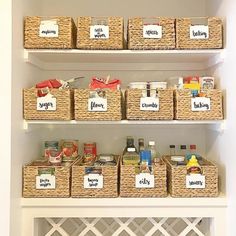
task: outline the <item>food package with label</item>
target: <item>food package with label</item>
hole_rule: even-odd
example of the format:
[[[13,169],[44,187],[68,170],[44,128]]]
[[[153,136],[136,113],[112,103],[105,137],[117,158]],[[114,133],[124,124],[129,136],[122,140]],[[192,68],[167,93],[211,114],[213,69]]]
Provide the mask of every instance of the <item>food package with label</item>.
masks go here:
[[[89,88],[93,90],[98,89],[105,89],[118,90],[120,89],[121,81],[118,79],[111,79],[110,76],[105,77],[107,78],[97,77],[93,77],[91,80],[90,85],[89,83]]]

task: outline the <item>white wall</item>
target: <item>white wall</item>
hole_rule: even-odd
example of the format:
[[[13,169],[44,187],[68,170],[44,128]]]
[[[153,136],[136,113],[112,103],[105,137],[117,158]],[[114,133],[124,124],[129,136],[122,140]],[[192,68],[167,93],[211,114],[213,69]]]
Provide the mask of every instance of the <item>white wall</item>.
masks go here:
[[[226,124],[226,129],[223,134],[216,137],[214,133],[210,133],[206,138],[210,141],[209,150],[210,155],[220,164],[225,177],[222,181],[225,182],[226,192],[229,201],[228,216],[228,224],[229,232],[224,235],[235,236],[236,234],[235,220],[236,216],[236,189],[235,185],[236,173],[235,168],[236,164],[235,151],[236,118],[236,111],[235,107],[236,95],[236,82],[235,78],[236,70],[235,64],[236,58],[236,36],[235,31],[236,13],[236,4],[235,0],[208,0],[208,9],[209,15],[217,15],[223,17],[225,21],[224,25],[225,33],[225,39],[226,55],[224,63],[219,67],[212,70],[217,76],[221,78],[221,88],[226,90],[225,102]]]

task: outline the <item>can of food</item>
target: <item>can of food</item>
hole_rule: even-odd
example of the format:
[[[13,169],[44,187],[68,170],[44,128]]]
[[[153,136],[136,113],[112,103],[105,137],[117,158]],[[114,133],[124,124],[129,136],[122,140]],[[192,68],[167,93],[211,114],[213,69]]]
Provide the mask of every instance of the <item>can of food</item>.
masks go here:
[[[95,161],[97,153],[96,144],[95,142],[90,142],[92,143],[84,143],[84,162],[86,163],[90,162]]]
[[[68,160],[73,160],[78,157],[78,152],[79,144],[78,140],[62,140],[61,142],[61,146],[63,161]]]
[[[56,151],[60,150],[59,149],[59,142],[57,141],[45,141],[44,144],[44,156],[47,160],[49,157],[49,155],[51,150]]]

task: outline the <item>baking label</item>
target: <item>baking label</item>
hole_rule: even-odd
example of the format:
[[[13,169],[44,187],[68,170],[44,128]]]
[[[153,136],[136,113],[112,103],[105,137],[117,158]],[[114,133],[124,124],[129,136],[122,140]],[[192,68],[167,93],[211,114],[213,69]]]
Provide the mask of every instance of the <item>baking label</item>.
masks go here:
[[[138,188],[154,188],[154,175],[152,175],[148,173],[141,173],[137,175],[136,174],[135,187]]]
[[[93,39],[109,39],[109,26],[103,25],[92,25],[94,26],[90,26],[90,38]]]
[[[42,97],[38,97],[37,100],[37,110],[40,111],[55,111],[56,109],[56,98],[52,96],[49,92],[46,96]]]
[[[159,98],[157,97],[142,97],[140,100],[140,110],[145,111],[159,111]]]
[[[143,38],[159,39],[162,38],[162,26],[156,25],[143,25]]]
[[[205,187],[205,177],[204,175],[196,174],[189,174],[191,175],[186,175],[186,188],[193,189],[204,189]]]
[[[57,22],[58,21],[53,20],[50,20],[46,21],[41,21],[41,23],[39,29],[39,37],[58,37],[59,28]]]
[[[190,39],[208,39],[209,37],[209,27],[204,25],[193,25],[195,26],[190,26]]]
[[[55,176],[50,174],[42,174],[38,176],[36,176],[36,189],[55,189],[56,183]]]
[[[107,111],[107,99],[105,98],[89,98],[88,101],[88,111],[92,111],[96,112],[97,111],[101,112],[103,111]]]
[[[212,108],[210,107],[211,103],[210,98],[202,97],[195,97],[197,98],[192,98],[191,101],[191,110],[194,111],[208,111]]]
[[[103,188],[103,175],[95,174],[87,174],[89,175],[84,175],[84,188],[88,189],[91,188],[95,188],[99,189]]]

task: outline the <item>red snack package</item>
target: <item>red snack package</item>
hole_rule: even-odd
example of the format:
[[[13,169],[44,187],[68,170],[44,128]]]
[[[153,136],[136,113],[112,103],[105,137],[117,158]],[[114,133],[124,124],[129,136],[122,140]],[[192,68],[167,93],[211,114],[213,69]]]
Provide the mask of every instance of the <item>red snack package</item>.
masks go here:
[[[93,77],[91,83],[89,84],[89,88],[92,89],[109,89],[116,90],[120,89],[120,87],[121,81],[117,79],[114,79],[110,80],[110,77],[105,78],[101,78]]]
[[[37,84],[36,83],[36,88],[39,88],[38,92],[38,96],[41,97],[46,96],[48,92],[48,89],[51,88],[59,88],[63,85],[62,84],[59,80],[55,79],[49,79],[51,80],[46,80],[41,82]]]

